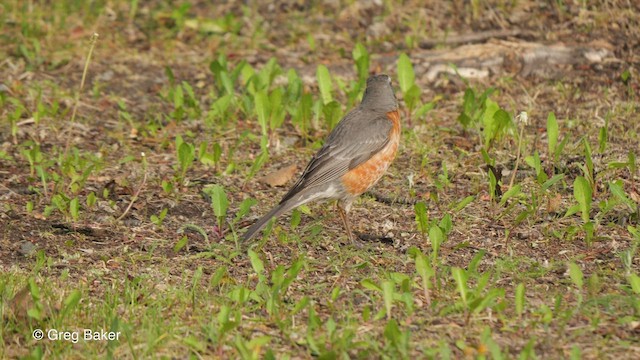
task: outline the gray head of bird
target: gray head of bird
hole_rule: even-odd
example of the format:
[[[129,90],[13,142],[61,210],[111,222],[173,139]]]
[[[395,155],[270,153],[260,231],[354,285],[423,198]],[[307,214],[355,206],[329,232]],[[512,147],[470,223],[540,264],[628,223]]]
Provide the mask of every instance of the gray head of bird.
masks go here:
[[[388,112],[396,110],[398,108],[398,104],[391,82],[390,76],[383,74],[370,76],[368,79],[365,92],[360,106],[367,109],[383,111]]]

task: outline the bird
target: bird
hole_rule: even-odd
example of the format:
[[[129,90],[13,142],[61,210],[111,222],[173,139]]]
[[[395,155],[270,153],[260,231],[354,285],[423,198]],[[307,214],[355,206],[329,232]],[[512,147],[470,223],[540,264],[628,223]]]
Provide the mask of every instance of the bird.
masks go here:
[[[297,207],[313,201],[337,200],[336,204],[349,240],[354,243],[354,238],[349,219],[349,211],[354,200],[379,181],[395,158],[400,143],[401,121],[398,102],[395,96],[390,76],[383,74],[369,76],[361,103],[342,118],[330,133],[321,149],[314,155],[297,181],[276,206],[252,225],[244,234],[242,238],[243,242],[251,239],[273,218],[277,217]]]

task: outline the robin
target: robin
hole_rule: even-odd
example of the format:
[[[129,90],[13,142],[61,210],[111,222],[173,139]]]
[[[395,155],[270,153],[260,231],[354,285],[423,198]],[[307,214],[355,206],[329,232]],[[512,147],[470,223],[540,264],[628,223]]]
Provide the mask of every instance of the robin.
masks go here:
[[[385,172],[395,157],[399,144],[401,127],[397,101],[388,75],[376,75],[368,78],[364,95],[361,104],[346,115],[336,126],[328,137],[323,147],[315,154],[298,180],[282,199],[279,204],[250,227],[243,237],[244,241],[249,240],[267,224],[269,220],[301,205],[317,200],[337,200],[337,207],[350,241],[354,241],[348,214],[354,200],[377,182]]]

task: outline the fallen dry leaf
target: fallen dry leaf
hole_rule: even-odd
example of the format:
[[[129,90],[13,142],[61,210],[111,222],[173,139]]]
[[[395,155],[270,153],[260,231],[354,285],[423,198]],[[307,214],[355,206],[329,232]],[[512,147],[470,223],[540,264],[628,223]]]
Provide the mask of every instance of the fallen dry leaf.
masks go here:
[[[297,166],[294,164],[286,167],[281,168],[266,175],[259,179],[259,181],[273,187],[285,185],[293,177],[297,170]]]
[[[559,193],[554,196],[550,196],[548,199],[547,206],[547,212],[550,213],[556,213],[562,203],[562,197]]]

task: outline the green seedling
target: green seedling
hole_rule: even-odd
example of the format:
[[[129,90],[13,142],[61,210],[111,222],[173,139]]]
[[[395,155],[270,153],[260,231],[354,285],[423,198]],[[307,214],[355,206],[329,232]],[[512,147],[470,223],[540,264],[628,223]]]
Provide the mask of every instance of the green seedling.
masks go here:
[[[448,168],[447,170],[446,162],[443,161],[441,166],[442,170],[434,181],[435,185],[438,190],[438,192],[443,192],[451,183],[449,177]]]
[[[492,201],[496,201],[501,192],[501,185],[499,182],[498,178],[496,176],[495,171],[493,167],[490,167],[488,172],[489,184],[489,192],[490,198]]]
[[[582,271],[578,265],[572,262],[568,264],[569,275],[572,282],[576,287],[577,292],[578,304],[579,306],[582,302],[582,291],[584,283],[584,276]]]
[[[638,206],[633,200],[629,199],[624,190],[622,181],[620,180],[608,182],[610,192],[614,197],[617,201],[623,204],[629,208],[633,212],[638,212]]]
[[[41,45],[38,39],[32,39],[30,44],[26,42],[18,45],[18,54],[24,59],[27,64],[29,69],[33,70],[39,68],[44,62],[45,58],[42,56]]]
[[[180,84],[173,84],[174,80],[171,80],[169,89],[164,97],[173,104],[174,109],[170,115],[173,120],[180,121],[186,119],[196,119],[201,117],[201,110],[200,105],[190,84],[184,81]],[[172,74],[171,70],[167,66],[166,70],[167,74]],[[170,75],[168,79],[173,79],[173,75]]]
[[[583,138],[583,142],[585,155],[585,164],[579,164],[579,166],[582,170],[585,178],[588,182],[589,186],[591,187],[592,193],[596,193],[596,188],[594,168],[591,148],[586,138]]]
[[[435,278],[435,270],[431,263],[430,258],[424,254],[416,247],[409,248],[409,253],[414,259],[416,270],[422,281],[422,286],[424,294],[425,301],[428,307],[431,305],[431,300],[430,289],[432,288],[432,284],[431,280]]]
[[[639,276],[635,274],[629,274],[628,279],[629,283],[632,290],[635,294],[640,295],[640,276]]]
[[[185,236],[182,236],[176,243],[173,248],[173,251],[176,253],[180,252],[187,244],[188,242],[188,238],[185,234]]]
[[[261,152],[255,159],[251,167],[247,176],[248,179],[253,178],[262,167],[268,160],[269,159],[269,155],[268,150],[267,150],[263,148]]]
[[[410,335],[411,333],[409,329],[402,331],[399,326],[398,323],[395,319],[389,319],[385,327],[383,332],[386,344],[385,345],[385,353],[391,354],[393,358],[407,359],[409,358],[410,340]]]
[[[578,204],[573,206],[568,209],[566,216],[572,215],[579,211],[581,212],[582,220],[587,224],[590,220],[590,215],[592,199],[592,190],[587,179],[579,175],[574,181],[573,185],[574,193],[574,197]]]
[[[263,138],[266,138],[268,135],[268,128],[270,113],[270,106],[269,101],[266,90],[260,90],[254,95],[254,99],[255,109],[259,125],[260,125]]]
[[[504,206],[508,200],[521,194],[521,184],[516,184],[516,185],[510,188],[504,193],[503,194],[500,200],[500,206]]]
[[[525,297],[525,286],[523,283],[519,283],[521,284],[518,284],[515,290],[515,311],[519,318],[523,316],[526,298]]]
[[[525,163],[534,169],[536,176],[536,180],[539,184],[543,184],[548,180],[548,176],[544,170],[538,151],[535,151],[533,155],[525,157]]]
[[[80,301],[82,297],[82,293],[76,289],[71,292],[64,300],[62,309],[58,315],[56,322],[56,327],[62,327],[64,319],[68,317],[73,311],[77,310]]]
[[[564,216],[572,215],[579,211],[580,211],[583,222],[582,228],[586,234],[585,242],[590,245],[594,236],[595,228],[594,223],[590,220],[590,215],[592,200],[592,189],[587,180],[583,176],[578,176],[574,182],[573,186],[574,188],[574,197],[578,204],[575,205],[569,208]]]
[[[57,161],[58,169],[60,170],[60,174],[68,179],[68,184],[65,190],[69,191],[73,194],[78,194],[84,187],[88,179],[94,171],[102,166],[102,160],[93,154],[86,152],[81,153],[77,148],[73,147],[70,152],[66,152],[65,154],[60,154]],[[61,186],[65,179],[60,179],[55,182]]]
[[[42,320],[46,315],[46,311],[44,306],[42,302],[43,298],[41,290],[33,278],[28,278],[28,287],[33,303],[27,310],[27,314],[30,319],[38,320]]]
[[[457,119],[460,124],[462,125],[465,130],[479,126],[486,101],[491,94],[496,90],[492,88],[487,89],[479,95],[477,95],[475,89],[467,87],[464,94],[461,112]],[[466,79],[462,79],[466,82]]]
[[[53,195],[51,199],[51,204],[46,206],[43,213],[46,217],[50,216],[56,209],[58,211],[66,217],[70,217],[69,206],[70,208],[70,199],[64,194],[59,193]]]
[[[608,134],[609,119],[611,115],[609,112],[605,118],[605,124],[604,126],[600,128],[599,133],[598,141],[599,145],[599,153],[603,154],[606,149],[607,144],[609,135]]]
[[[429,229],[429,218],[426,205],[424,202],[420,201],[415,204],[414,207],[415,216],[418,229],[422,234],[426,234]]]
[[[216,83],[216,87],[219,94],[224,94],[228,95],[233,96],[235,95],[234,84],[235,80],[234,75],[230,73],[228,67],[227,60],[225,56],[221,54],[218,59],[211,62],[209,67],[214,76]],[[242,72],[243,68],[237,66],[238,71],[237,75]]]
[[[214,216],[216,217],[217,225],[219,230],[219,234],[222,234],[222,229],[224,221],[226,217],[229,203],[226,193],[224,189],[221,185],[215,185],[207,186],[202,190],[211,198],[211,206],[214,212]]]
[[[627,94],[629,98],[634,98],[635,92],[634,94],[634,89],[632,85],[632,77],[630,69],[627,69],[620,74],[620,78],[624,84],[627,88]]]
[[[365,85],[367,79],[369,75],[370,63],[370,56],[365,46],[358,42],[354,47],[352,54],[358,76],[358,83],[360,88]]]
[[[470,204],[475,200],[475,196],[470,195],[466,197],[457,203],[453,206],[452,210],[457,213],[464,209],[464,208]]]
[[[421,94],[421,90],[415,82],[415,74],[413,66],[408,56],[404,53],[399,56],[397,68],[399,86],[403,94],[404,100],[409,118],[411,118],[414,109],[415,109],[419,102]]]
[[[512,116],[498,105],[498,104],[487,98],[485,102],[485,109],[482,117],[484,146],[487,149],[491,148],[492,144],[503,136],[512,125]]]
[[[333,101],[332,90],[333,92],[333,87],[330,74],[328,68],[324,65],[318,65],[316,74],[318,83],[319,90],[321,97],[323,105],[327,105]]]
[[[635,178],[637,171],[636,153],[632,150],[629,150],[627,157],[627,162],[612,162],[608,164],[608,169],[613,169],[628,168],[629,174],[631,184],[634,184],[634,190],[636,187],[636,183]]]
[[[331,129],[335,126],[343,114],[341,105],[333,99],[333,85],[329,71],[324,65],[319,65],[317,69],[317,79],[321,97],[321,101],[317,101],[315,107],[316,114],[322,113],[325,118],[328,128]]]
[[[69,203],[69,212],[74,222],[78,220],[79,216],[80,208],[79,201],[78,197],[74,197],[76,198],[71,199]]]
[[[456,267],[451,267],[451,274],[455,282],[461,300],[460,303],[455,304],[455,308],[462,308],[466,313],[466,322],[468,323],[471,315],[477,314],[498,304],[498,300],[504,298],[505,290],[501,288],[488,288],[488,283],[491,277],[491,273],[478,274],[477,269],[478,265],[485,252],[479,252],[471,261],[467,270]],[[474,278],[476,283],[475,288],[470,288],[468,283],[470,278]]]
[[[446,239],[445,233],[441,227],[437,225],[432,225],[429,229],[429,238],[431,245],[432,250],[431,251],[431,262],[435,267],[438,263],[438,256],[440,248],[442,244]]]
[[[558,123],[554,112],[549,112],[547,119],[547,123],[546,128],[547,126],[548,148],[548,159],[552,159],[554,163],[558,160],[558,153],[556,152],[558,147],[559,132]]]
[[[165,180],[162,180],[161,185],[162,188],[165,194],[169,195],[170,194],[174,191],[174,186],[173,182]],[[108,196],[104,195],[102,196],[105,198]]]
[[[212,151],[210,153],[208,150],[208,143],[202,142],[199,147],[198,154],[198,158],[202,164],[206,166],[210,166],[214,167],[215,172],[217,173],[222,154],[222,148],[219,143],[214,143],[212,147]]]
[[[412,282],[411,278],[404,274],[400,273],[389,273],[387,278],[377,283],[370,279],[365,279],[361,281],[361,285],[366,289],[371,290],[381,295],[384,303],[384,309],[382,309],[375,315],[374,319],[378,320],[386,316],[389,320],[393,315],[392,310],[395,303],[401,303],[409,314],[413,313],[414,309],[414,303],[412,291]]]
[[[633,237],[632,243],[629,249],[625,250],[619,254],[620,257],[625,270],[625,273],[628,277],[632,272],[634,259],[640,246],[640,226],[633,227],[628,225],[627,229]]]
[[[512,118],[510,114],[499,106],[496,102],[492,101],[489,97],[495,90],[491,87],[478,95],[473,88],[467,87],[464,94],[461,112],[457,119],[466,131],[469,128],[474,128],[479,131],[480,141],[484,149],[488,151],[493,145],[497,141],[503,137],[510,130],[513,125]],[[466,82],[466,79],[462,79]]]
[[[230,94],[226,94],[219,97],[216,97],[212,93],[211,97],[215,97],[215,101],[214,99],[210,106],[209,110],[204,118],[205,123],[207,127],[215,129],[217,125],[227,125],[228,121],[230,117],[235,111],[235,97]]]
[[[506,359],[499,345],[493,340],[490,327],[486,327],[481,336],[481,343],[485,345],[488,349],[492,359],[499,360]]]
[[[150,217],[150,221],[155,225],[158,227],[162,227],[163,220],[164,220],[168,212],[168,209],[164,207],[158,215],[151,215]]]
[[[194,161],[195,157],[195,149],[193,145],[184,141],[180,135],[178,135],[175,141],[176,155],[178,160],[178,164],[175,168],[177,172],[177,176],[180,184],[184,184],[185,177],[187,172],[192,165]]]

